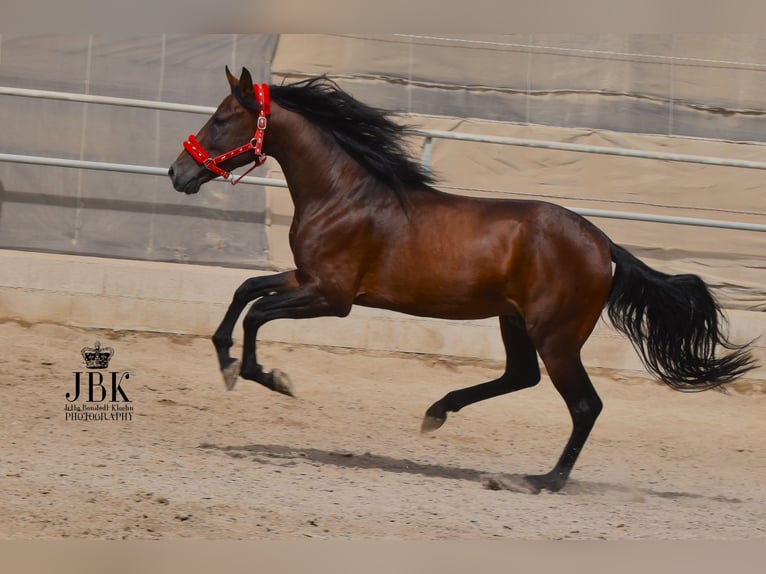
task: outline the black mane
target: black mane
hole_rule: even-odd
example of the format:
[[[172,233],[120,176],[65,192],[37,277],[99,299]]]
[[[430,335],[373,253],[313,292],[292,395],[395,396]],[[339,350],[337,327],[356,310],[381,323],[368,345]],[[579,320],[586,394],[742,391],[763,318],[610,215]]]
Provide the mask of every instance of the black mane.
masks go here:
[[[320,76],[282,86],[270,85],[271,99],[286,109],[300,114],[331,135],[342,148],[377,179],[387,185],[402,199],[401,193],[405,187],[434,183],[434,177],[405,148],[402,141],[410,132],[410,128],[396,123],[389,119],[393,112],[371,107],[355,99],[339,87],[336,83],[324,76]]]

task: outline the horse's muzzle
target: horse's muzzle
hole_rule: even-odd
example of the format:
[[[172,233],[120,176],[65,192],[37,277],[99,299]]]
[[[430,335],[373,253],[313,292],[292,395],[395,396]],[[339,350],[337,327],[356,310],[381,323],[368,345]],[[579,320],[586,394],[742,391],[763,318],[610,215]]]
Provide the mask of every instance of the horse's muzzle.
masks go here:
[[[188,195],[194,194],[198,192],[203,182],[199,174],[195,174],[190,177],[184,175],[184,170],[179,168],[176,161],[168,170],[168,175],[175,189]]]

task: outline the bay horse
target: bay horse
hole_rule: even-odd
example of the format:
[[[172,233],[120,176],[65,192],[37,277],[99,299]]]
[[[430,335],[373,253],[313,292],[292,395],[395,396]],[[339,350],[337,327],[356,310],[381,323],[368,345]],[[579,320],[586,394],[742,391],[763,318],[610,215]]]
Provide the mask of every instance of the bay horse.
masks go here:
[[[402,143],[410,128],[392,120],[393,114],[359,102],[324,76],[285,85],[255,84],[246,68],[238,79],[225,68],[231,91],[196,135],[191,135],[168,172],[175,190],[194,195],[203,184],[219,176],[235,181],[230,170],[273,157],[283,169],[295,210],[288,238],[296,266],[292,271],[251,278],[241,284],[212,339],[227,389],[233,388],[238,376],[292,396],[291,380],[280,370],[265,371],[256,358],[257,330],[272,319],[347,316],[354,304],[422,316],[459,320],[480,319],[497,316],[507,357],[504,373],[495,380],[449,392],[426,410],[421,430],[434,431],[452,414],[471,404],[536,385],[541,379],[538,355],[571,414],[572,432],[559,459],[549,473],[521,477],[532,492],[562,489],[603,406],[581,361],[581,350],[605,308],[615,327],[632,341],[648,371],[675,390],[690,391],[709,389],[731,381],[756,366],[747,346],[731,344],[721,330],[722,311],[705,283],[697,275],[668,275],[652,269],[610,239],[588,220],[562,207],[547,202],[467,197],[435,190],[433,176],[416,161]],[[244,339],[241,363],[230,356],[233,329],[239,316],[252,303],[243,320]]]

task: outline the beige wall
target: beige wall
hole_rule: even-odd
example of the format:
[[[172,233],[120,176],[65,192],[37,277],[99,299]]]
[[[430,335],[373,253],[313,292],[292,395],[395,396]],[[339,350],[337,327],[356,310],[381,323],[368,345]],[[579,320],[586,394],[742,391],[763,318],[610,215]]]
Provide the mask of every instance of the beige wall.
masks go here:
[[[258,273],[249,270],[0,250],[0,320],[17,320],[31,323],[50,322],[80,327],[190,334],[208,336],[216,329],[236,288],[244,279]],[[502,361],[504,357],[496,320],[456,322],[412,317],[373,309],[355,308],[348,318],[325,318],[297,321],[286,320],[269,323],[261,331],[261,339],[296,344],[322,345],[372,351],[420,353]],[[602,320],[584,349],[586,366],[645,372],[628,342]],[[751,339],[766,331],[764,313],[733,311],[730,316],[733,335],[739,340]],[[761,339],[755,353],[766,366],[766,342]],[[752,378],[766,380],[766,367],[752,373]],[[241,327],[235,329],[235,345],[242,343]]]

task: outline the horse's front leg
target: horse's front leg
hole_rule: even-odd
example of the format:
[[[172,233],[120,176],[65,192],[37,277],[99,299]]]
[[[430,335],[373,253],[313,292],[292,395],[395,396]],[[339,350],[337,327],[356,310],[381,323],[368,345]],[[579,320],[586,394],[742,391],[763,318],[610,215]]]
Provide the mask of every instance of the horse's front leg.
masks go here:
[[[293,272],[288,272],[273,275],[254,277],[243,282],[236,291],[232,301],[220,325],[217,329],[212,338],[218,357],[219,364],[227,389],[233,388],[239,373],[240,362],[230,356],[229,350],[233,343],[232,335],[235,324],[241,313],[248,304],[258,298],[279,293],[294,287],[295,282]]]
[[[282,371],[278,369],[266,372],[257,360],[256,349],[257,331],[266,323],[275,319],[299,319],[326,316],[346,316],[350,310],[351,303],[345,305],[331,304],[326,295],[313,282],[300,285],[296,285],[294,289],[264,296],[254,303],[248,311],[243,322],[244,334],[242,364],[240,374],[243,378],[255,381],[275,391],[292,396],[292,387],[289,377]]]

